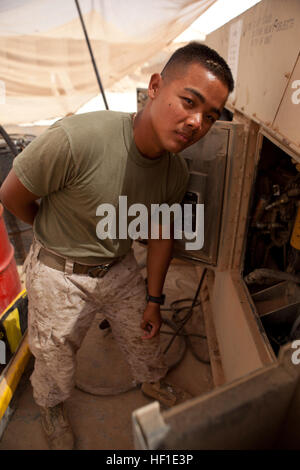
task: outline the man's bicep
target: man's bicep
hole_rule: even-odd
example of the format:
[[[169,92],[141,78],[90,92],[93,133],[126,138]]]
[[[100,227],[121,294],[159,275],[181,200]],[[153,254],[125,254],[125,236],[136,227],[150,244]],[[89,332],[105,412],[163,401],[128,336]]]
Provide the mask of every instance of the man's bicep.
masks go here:
[[[34,194],[27,189],[21,182],[17,177],[15,172],[13,168],[7,176],[2,185],[0,189],[0,199],[7,208],[11,208],[17,206],[23,206],[28,204],[40,198],[39,196]]]

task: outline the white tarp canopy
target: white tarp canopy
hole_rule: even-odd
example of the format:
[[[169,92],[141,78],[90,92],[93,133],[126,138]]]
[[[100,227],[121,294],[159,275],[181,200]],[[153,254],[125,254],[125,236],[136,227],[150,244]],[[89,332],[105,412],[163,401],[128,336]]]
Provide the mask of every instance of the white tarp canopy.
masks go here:
[[[0,0],[0,124],[15,124],[62,116],[75,111],[99,92],[98,86],[76,6],[75,0]],[[104,88],[108,88],[125,76],[133,72],[141,65],[152,58],[168,45],[207,9],[216,1],[213,0],[78,0]]]

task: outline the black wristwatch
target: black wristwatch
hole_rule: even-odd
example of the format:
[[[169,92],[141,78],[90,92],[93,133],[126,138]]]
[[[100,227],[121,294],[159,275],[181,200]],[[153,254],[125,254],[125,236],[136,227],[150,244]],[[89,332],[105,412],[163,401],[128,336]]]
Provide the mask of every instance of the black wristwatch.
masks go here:
[[[147,302],[150,301],[158,304],[163,305],[165,300],[165,296],[163,293],[160,297],[150,296],[148,293],[146,297]]]

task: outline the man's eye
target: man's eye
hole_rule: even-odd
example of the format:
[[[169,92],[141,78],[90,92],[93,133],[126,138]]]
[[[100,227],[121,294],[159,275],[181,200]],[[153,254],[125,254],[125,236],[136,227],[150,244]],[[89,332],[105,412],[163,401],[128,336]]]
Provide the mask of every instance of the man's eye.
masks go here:
[[[206,118],[209,122],[214,123],[216,121],[215,117],[211,115],[207,115]]]
[[[191,98],[183,97],[183,100],[188,104],[191,106],[193,105],[193,100],[189,99]]]

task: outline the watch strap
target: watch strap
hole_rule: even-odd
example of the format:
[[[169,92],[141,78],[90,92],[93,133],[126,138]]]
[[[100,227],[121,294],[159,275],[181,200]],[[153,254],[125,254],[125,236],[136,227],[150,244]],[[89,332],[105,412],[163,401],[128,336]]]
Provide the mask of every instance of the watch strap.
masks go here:
[[[148,294],[147,293],[146,299],[149,303],[149,301],[162,305],[163,305],[165,300],[165,295],[163,294],[159,297],[152,296]]]

